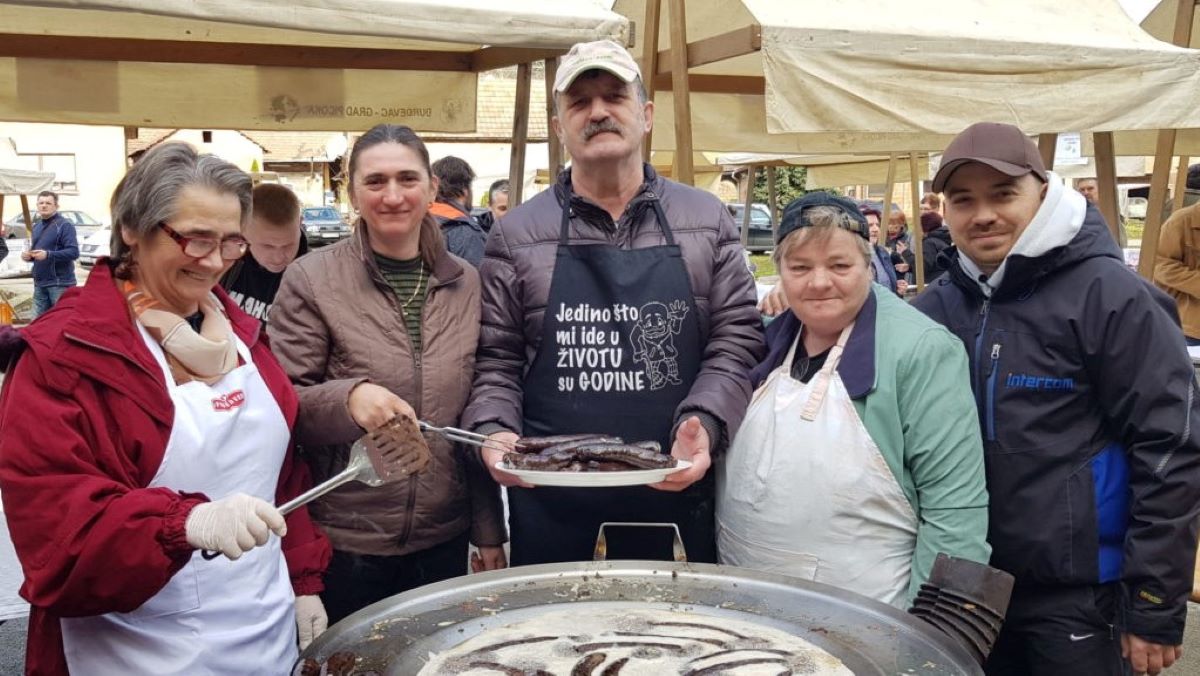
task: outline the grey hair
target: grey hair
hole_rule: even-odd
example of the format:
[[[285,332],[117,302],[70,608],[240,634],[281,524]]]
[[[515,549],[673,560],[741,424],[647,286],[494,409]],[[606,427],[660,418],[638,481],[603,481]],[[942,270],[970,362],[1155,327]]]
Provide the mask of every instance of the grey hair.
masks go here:
[[[810,242],[820,242],[827,241],[836,229],[843,229],[853,235],[858,244],[866,265],[870,268],[873,251],[870,242],[858,235],[859,224],[842,210],[831,206],[815,206],[804,209],[804,217],[812,225],[798,228],[787,235],[775,248],[773,257],[777,267],[792,249]]]
[[[131,248],[123,241],[122,232],[133,233],[139,241],[148,237],[160,223],[169,221],[176,215],[179,196],[186,188],[194,186],[208,188],[220,194],[238,197],[241,215],[240,222],[244,225],[252,213],[252,182],[249,175],[227,161],[211,154],[200,154],[188,144],[173,141],[148,150],[122,178],[114,192],[110,204],[113,227],[111,242],[111,257],[118,262],[118,278],[129,273],[133,264]]]
[[[639,104],[643,106],[649,101],[649,95],[642,78],[639,74],[629,86],[634,88]],[[554,92],[553,99],[554,113],[556,116],[560,114],[559,99],[565,92]],[[586,72],[580,76],[585,76],[588,72],[605,72],[598,69],[594,69]]]

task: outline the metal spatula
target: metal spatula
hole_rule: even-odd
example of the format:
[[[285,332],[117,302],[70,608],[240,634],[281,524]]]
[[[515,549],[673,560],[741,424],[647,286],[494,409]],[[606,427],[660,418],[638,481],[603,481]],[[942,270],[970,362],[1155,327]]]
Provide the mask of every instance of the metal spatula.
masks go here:
[[[351,481],[357,481],[373,487],[407,477],[424,469],[429,460],[429,451],[418,431],[416,435],[424,452],[399,452],[400,448],[412,445],[397,442],[398,434],[385,426],[361,438],[352,445],[346,469],[278,507],[281,514],[285,515]],[[219,556],[221,552],[206,550],[202,552],[203,559],[210,560]],[[407,421],[415,432],[416,427],[414,423]]]

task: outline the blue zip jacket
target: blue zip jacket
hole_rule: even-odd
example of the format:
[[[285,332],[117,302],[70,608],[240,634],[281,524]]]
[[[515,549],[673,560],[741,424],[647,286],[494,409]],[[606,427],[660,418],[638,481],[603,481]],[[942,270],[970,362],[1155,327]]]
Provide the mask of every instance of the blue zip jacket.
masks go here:
[[[32,273],[35,286],[39,287],[60,286],[76,286],[74,262],[79,256],[79,248],[74,224],[57,212],[47,220],[39,220],[34,223],[31,239],[31,250],[41,249],[47,251],[47,258],[41,261],[34,261]]]
[[[1019,585],[1079,585],[1120,582],[1122,629],[1156,643],[1181,644],[1197,544],[1197,516],[1200,508],[1200,408],[1195,399],[1196,381],[1172,299],[1127,269],[1098,211],[1089,204],[1082,227],[1070,241],[1033,258],[1010,254],[1000,285],[989,300],[959,264],[957,249],[947,249],[951,268],[913,302],[920,310],[947,327],[966,344],[984,439],[992,565],[1014,574]]]

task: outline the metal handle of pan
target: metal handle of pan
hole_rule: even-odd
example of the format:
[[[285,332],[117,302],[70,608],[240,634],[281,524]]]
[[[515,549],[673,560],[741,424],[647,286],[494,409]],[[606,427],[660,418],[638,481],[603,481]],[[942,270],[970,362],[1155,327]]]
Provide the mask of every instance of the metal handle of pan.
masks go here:
[[[607,553],[607,541],[605,528],[610,526],[621,527],[671,528],[673,532],[673,540],[672,549],[674,562],[687,563],[687,557],[678,526],[674,523],[612,522],[604,522],[600,525],[594,548],[593,561],[605,561]]]

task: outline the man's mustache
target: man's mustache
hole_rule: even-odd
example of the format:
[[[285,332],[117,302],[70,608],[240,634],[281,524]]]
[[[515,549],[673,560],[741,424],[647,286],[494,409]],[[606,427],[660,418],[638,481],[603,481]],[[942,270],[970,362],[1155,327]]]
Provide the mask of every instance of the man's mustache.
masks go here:
[[[582,133],[585,140],[589,140],[596,135],[600,133],[609,132],[617,133],[619,135],[623,135],[620,127],[612,120],[607,118],[598,122],[589,123],[584,129]]]

